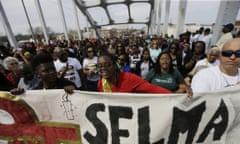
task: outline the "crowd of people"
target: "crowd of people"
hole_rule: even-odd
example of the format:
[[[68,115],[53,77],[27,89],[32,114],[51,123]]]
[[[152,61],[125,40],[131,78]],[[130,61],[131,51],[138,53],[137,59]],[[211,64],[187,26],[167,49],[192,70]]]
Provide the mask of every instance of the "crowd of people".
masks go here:
[[[20,94],[27,90],[40,89],[63,89],[70,94],[75,90],[107,92],[124,92],[147,93],[189,93],[189,88],[193,88],[193,92],[203,92],[212,91],[236,84],[240,81],[240,74],[239,70],[240,60],[240,38],[234,38],[231,32],[234,26],[231,24],[223,25],[223,35],[215,45],[211,45],[211,30],[208,28],[200,28],[196,33],[192,34],[187,32],[181,35],[179,39],[175,39],[172,37],[152,37],[148,36],[142,37],[131,36],[127,38],[89,39],[78,41],[70,41],[50,40],[49,44],[45,45],[41,43],[26,43],[19,48],[13,48],[4,46],[0,46],[0,80],[1,78],[0,90],[9,91],[13,94]]]

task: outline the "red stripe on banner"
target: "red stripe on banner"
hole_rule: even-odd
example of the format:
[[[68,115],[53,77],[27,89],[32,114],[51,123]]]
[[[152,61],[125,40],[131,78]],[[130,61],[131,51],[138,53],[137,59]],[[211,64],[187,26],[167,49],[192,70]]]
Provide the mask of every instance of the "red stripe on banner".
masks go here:
[[[27,142],[28,144],[35,143],[56,144],[58,140],[59,141],[71,141],[71,143],[81,143],[80,136],[79,127],[73,124],[67,124],[51,122],[52,123],[44,122],[39,122],[39,121],[36,115],[32,109],[22,100],[18,101],[14,101],[6,98],[1,98],[0,96],[0,110],[3,110],[9,113],[14,119],[15,123],[13,124],[1,124],[0,122],[0,139],[5,139],[14,144],[21,144]]]

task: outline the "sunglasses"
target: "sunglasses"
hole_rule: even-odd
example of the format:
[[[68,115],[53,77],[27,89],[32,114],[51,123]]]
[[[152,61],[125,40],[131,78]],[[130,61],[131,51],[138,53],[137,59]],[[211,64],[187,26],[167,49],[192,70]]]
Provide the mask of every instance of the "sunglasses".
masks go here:
[[[229,50],[224,50],[226,51],[222,51],[222,56],[226,57],[230,57],[234,54],[236,57],[240,58],[240,50],[235,51]]]

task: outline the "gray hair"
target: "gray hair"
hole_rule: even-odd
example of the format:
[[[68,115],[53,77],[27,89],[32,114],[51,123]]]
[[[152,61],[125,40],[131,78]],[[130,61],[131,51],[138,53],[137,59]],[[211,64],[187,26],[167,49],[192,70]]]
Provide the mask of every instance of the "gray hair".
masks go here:
[[[8,65],[9,67],[9,62],[12,61],[17,61],[15,62],[19,63],[18,59],[14,57],[10,56],[6,57],[3,61],[3,65],[6,70],[9,70],[9,68]]]

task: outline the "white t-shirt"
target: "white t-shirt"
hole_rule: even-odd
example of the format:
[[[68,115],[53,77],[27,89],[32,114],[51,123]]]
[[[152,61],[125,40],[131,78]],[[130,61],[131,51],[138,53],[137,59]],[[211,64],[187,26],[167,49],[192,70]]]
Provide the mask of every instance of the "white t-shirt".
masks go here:
[[[207,59],[208,58],[203,58],[205,59],[200,60],[196,63],[195,67],[200,66],[205,66],[210,67],[217,66],[221,63],[220,62],[217,58],[213,63],[209,63]]]
[[[208,35],[204,35],[204,36],[199,38],[199,40],[204,42],[205,44],[205,52],[206,54],[211,47],[211,43],[212,35],[210,34]]]
[[[140,68],[141,72],[141,76],[144,80],[145,79],[149,71],[149,63],[146,63],[142,62]]]
[[[219,90],[226,87],[237,84],[239,81],[240,83],[240,72],[237,72],[239,73],[235,76],[230,76],[225,74],[221,72],[219,66],[215,66],[213,67],[207,68],[200,71],[195,75],[194,76],[192,80],[191,87],[194,93],[195,92],[211,92],[217,90]],[[240,71],[240,69],[238,70]]]
[[[93,66],[95,65],[95,69],[98,62],[98,57],[96,56],[95,55],[92,59],[86,58],[83,59],[83,67],[86,68],[92,69],[93,71],[97,71],[97,69],[95,70],[91,68],[94,68]],[[87,80],[92,81],[98,81],[100,78],[100,76],[97,72],[96,74],[91,76],[92,77],[88,76],[87,75]]]
[[[232,39],[233,39],[232,34],[231,32],[227,32],[229,33],[222,34],[218,41],[217,41],[216,45],[218,46],[219,50],[222,50],[224,44],[228,41]]]
[[[54,64],[57,72],[61,71],[62,69],[66,67],[67,63],[68,65],[68,69],[65,74],[64,77],[65,78],[73,82],[74,82],[74,84],[78,87],[76,88],[80,88],[82,86],[81,79],[79,75],[78,70],[82,69],[82,66],[78,60],[79,59],[68,57],[68,59],[66,63],[61,62],[58,58],[55,62],[54,60]]]
[[[188,74],[193,75],[194,75],[199,71],[205,68],[214,67],[215,66],[219,66],[220,64],[220,63],[219,59],[216,59],[213,63],[209,63],[207,59],[208,58],[204,58],[204,59],[198,61],[191,72]]]
[[[131,55],[129,56],[130,60],[130,67],[132,68],[136,68],[136,64],[141,60],[141,56],[139,53],[138,55],[134,57],[134,56]]]
[[[195,42],[198,41],[198,40],[200,36],[200,34],[195,34],[195,35],[191,37],[191,42]]]

